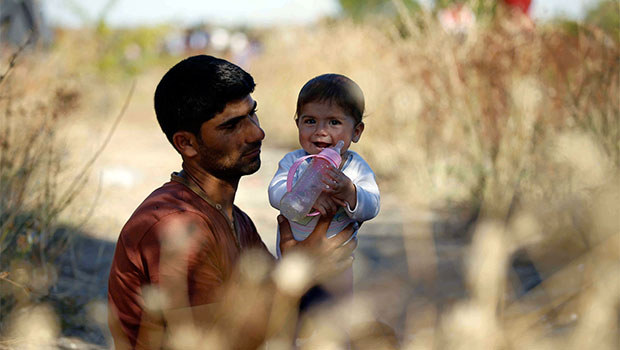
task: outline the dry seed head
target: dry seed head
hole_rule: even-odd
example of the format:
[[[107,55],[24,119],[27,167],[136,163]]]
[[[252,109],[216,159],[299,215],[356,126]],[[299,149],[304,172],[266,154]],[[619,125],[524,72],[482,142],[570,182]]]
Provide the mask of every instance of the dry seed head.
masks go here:
[[[198,349],[202,350],[219,349],[226,349],[230,348],[229,344],[225,337],[217,330],[213,329],[206,332],[201,340],[201,345]]]
[[[17,310],[13,313],[10,327],[9,338],[16,338],[20,346],[17,348],[27,350],[35,350],[48,348],[52,348],[55,343],[60,331],[57,320],[52,308],[47,305],[36,305]]]
[[[474,235],[469,257],[467,272],[468,282],[473,294],[474,298],[481,303],[486,303],[490,308],[495,309],[495,306],[498,301],[503,290],[507,265],[507,248],[504,241],[505,229],[501,223],[497,222],[483,222],[478,227]]]
[[[162,256],[164,253],[175,254],[182,253],[190,249],[191,237],[194,232],[195,227],[179,219],[168,222],[163,230],[165,233],[162,239]]]
[[[87,308],[88,310],[88,317],[101,327],[107,327],[108,312],[107,311],[107,302],[102,300],[97,300],[90,303]]]
[[[466,302],[456,306],[452,312],[446,317],[442,325],[442,333],[445,336],[441,339],[445,344],[445,349],[462,350],[496,349],[501,333],[495,318],[494,312],[488,312],[488,309],[475,302]]]
[[[542,238],[541,234],[542,230],[537,218],[531,213],[524,211],[522,211],[514,215],[516,216],[510,221],[510,231],[512,234],[508,237],[511,241],[511,250],[515,250],[523,246],[532,245],[540,241]]]
[[[55,283],[57,278],[57,274],[56,267],[50,264],[39,267],[35,267],[32,271],[30,282],[30,286],[32,290],[38,293],[46,294],[50,287]]]
[[[511,91],[511,94],[515,104],[519,111],[519,115],[527,125],[531,125],[542,100],[542,95],[540,83],[535,77],[526,76],[525,77],[516,79],[513,83]]]
[[[165,309],[169,303],[169,299],[167,295],[160,290],[157,286],[147,285],[142,288],[142,291],[145,309],[151,312],[156,313],[160,312]]]
[[[197,349],[202,349],[201,345],[203,345],[201,337],[201,333],[192,323],[186,323],[175,328],[175,330],[171,332],[170,337],[170,344],[171,348],[176,350]]]
[[[243,279],[255,284],[262,282],[269,274],[271,265],[269,259],[262,251],[256,250],[251,250],[246,252],[240,257],[239,268]]]
[[[294,253],[284,257],[273,272],[273,278],[278,288],[287,294],[296,295],[301,295],[308,286],[311,280],[312,276],[311,272],[312,268],[310,260],[304,255],[300,253]]]
[[[592,138],[586,134],[574,133],[565,133],[558,137],[555,148],[556,150],[555,155],[557,161],[570,165],[576,172],[575,180],[577,181],[578,188],[588,188],[602,185],[606,179],[606,176],[610,168],[608,160]]]

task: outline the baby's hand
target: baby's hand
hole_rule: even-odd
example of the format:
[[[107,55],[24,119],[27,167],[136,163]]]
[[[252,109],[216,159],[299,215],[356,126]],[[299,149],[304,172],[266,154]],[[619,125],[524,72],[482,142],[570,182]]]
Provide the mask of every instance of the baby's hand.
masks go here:
[[[348,203],[350,208],[356,208],[356,198],[357,200],[356,188],[352,181],[340,170],[334,167],[330,167],[326,173],[327,176],[323,178],[323,182],[326,186],[326,188],[322,194],[327,194],[339,205],[344,207]]]
[[[331,194],[329,194],[324,191],[320,194],[315,203],[313,207],[320,212],[322,216],[328,215],[332,215],[336,213],[341,205],[338,201],[333,198]]]

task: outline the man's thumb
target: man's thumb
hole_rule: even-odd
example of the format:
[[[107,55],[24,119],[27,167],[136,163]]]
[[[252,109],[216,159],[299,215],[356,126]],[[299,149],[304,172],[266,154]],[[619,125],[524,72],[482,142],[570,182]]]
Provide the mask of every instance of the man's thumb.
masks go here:
[[[288,221],[284,216],[280,214],[277,218],[279,228],[280,236],[280,242],[281,246],[284,243],[288,242],[294,238]]]

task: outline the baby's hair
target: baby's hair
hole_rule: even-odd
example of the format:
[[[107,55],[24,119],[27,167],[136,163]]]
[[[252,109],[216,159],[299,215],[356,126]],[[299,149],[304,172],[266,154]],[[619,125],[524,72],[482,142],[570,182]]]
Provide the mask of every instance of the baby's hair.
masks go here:
[[[356,124],[362,121],[364,110],[364,97],[361,88],[352,80],[344,75],[336,74],[323,74],[309,80],[302,88],[298,96],[295,119],[296,122],[299,117],[300,110],[305,104],[313,102],[327,102],[334,103],[344,110],[346,115],[350,116],[354,119]]]

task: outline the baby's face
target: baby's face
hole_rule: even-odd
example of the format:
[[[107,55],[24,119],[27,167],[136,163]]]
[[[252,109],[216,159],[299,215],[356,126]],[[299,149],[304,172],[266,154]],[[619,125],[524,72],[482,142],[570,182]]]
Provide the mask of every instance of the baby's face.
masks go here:
[[[343,154],[347,150],[352,142],[358,142],[365,125],[361,122],[356,125],[355,121],[351,116],[347,116],[342,109],[336,104],[328,102],[309,102],[301,107],[298,118],[299,141],[303,149],[310,154],[317,154],[325,148],[335,146],[338,141],[342,140],[345,143],[340,153]]]

